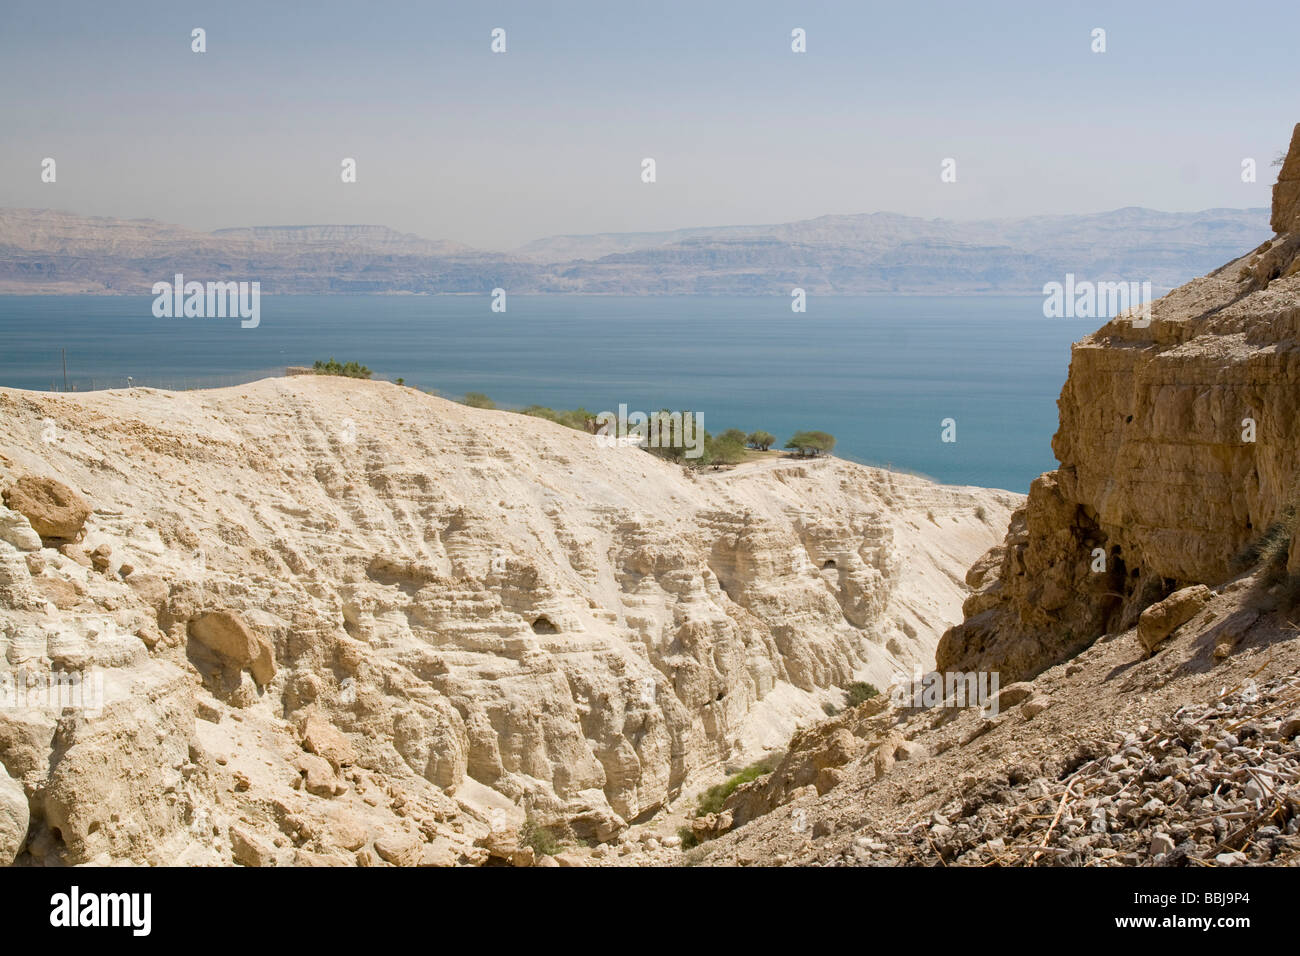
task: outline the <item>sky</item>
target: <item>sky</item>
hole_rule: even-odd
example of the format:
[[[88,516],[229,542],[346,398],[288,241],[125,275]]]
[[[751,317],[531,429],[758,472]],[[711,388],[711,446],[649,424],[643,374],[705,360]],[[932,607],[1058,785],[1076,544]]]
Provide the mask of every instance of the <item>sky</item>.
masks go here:
[[[509,249],[542,236],[776,222],[879,211],[958,219],[1094,212],[1134,205],[1171,211],[1268,206],[1276,158],[1300,117],[1300,87],[1292,78],[1300,6],[1234,9],[1221,3],[1181,2],[747,2],[435,2],[77,2],[10,0],[0,23],[0,207],[57,208],[84,215],[158,219],[195,228],[316,223],[372,223],[488,249]],[[341,182],[342,159],[356,159],[357,182]],[[490,51],[492,29],[505,29],[506,53]],[[190,50],[194,27],[206,30],[206,53]],[[806,30],[806,53],[791,52],[793,29]],[[1244,158],[1257,160],[1257,182],[1242,182]],[[45,157],[56,159],[56,182],[40,181]],[[642,159],[655,159],[656,182],[642,183]],[[955,159],[956,182],[942,182],[943,160]],[[1106,52],[1092,52],[1096,28],[1105,29]]]

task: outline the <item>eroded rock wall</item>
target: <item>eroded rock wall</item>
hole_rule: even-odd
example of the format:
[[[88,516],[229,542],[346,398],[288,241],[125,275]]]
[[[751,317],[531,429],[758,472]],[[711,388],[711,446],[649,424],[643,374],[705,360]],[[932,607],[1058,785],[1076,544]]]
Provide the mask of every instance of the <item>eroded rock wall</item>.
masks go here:
[[[20,511],[0,508],[0,672],[104,674],[100,712],[29,706],[0,708],[0,762],[29,797],[30,829],[19,850],[26,862],[479,863],[506,844],[491,835],[528,817],[600,841],[663,807],[690,780],[783,743],[860,679],[881,685],[930,665],[937,636],[961,606],[960,571],[992,543],[1020,496],[949,487],[840,461],[771,461],[695,476],[634,448],[600,449],[592,436],[518,414],[476,410],[385,383],[299,375],[226,390],[178,393],[139,389],[72,396],[0,390],[0,487],[65,487],[76,521],[45,542]]]
[[[966,620],[945,634],[937,651],[940,670],[1002,669],[1004,682],[1029,676],[1079,650],[1103,633],[1131,626],[1142,609],[1180,587],[1194,583],[1219,584],[1233,573],[1233,558],[1297,502],[1300,445],[1300,129],[1298,125],[1274,192],[1273,224],[1280,234],[1250,253],[1156,301],[1148,327],[1130,317],[1118,317],[1074,346],[1069,376],[1059,399],[1060,426],[1052,445],[1061,467],[1035,481],[1024,509],[1013,518],[1005,543],[984,559],[986,571],[965,608]]]

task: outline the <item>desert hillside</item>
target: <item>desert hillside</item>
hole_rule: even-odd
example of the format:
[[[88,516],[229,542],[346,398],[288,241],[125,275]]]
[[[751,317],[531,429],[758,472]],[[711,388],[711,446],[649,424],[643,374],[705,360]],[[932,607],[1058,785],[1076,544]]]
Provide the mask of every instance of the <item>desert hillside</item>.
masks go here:
[[[599,448],[593,436],[519,414],[474,409],[391,384],[301,375],[226,390],[171,392],[142,389],[63,395],[0,389],[0,665],[5,675],[94,674],[104,681],[102,713],[33,706],[0,708],[0,853],[23,864],[134,861],[144,863],[532,863],[518,828],[547,825],[563,841],[628,841],[629,825],[653,820],[677,798],[772,750],[843,703],[853,680],[884,686],[931,664],[940,633],[960,619],[965,568],[995,543],[1021,496],[949,486],[831,459],[767,461],[696,475],[635,448]]]

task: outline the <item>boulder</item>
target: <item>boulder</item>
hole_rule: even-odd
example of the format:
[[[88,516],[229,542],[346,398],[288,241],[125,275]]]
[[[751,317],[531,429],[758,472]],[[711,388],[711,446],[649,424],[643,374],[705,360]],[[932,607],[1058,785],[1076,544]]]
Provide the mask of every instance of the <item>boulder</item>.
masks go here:
[[[454,845],[445,837],[438,837],[432,842],[424,845],[421,850],[420,867],[433,867],[440,868],[456,866],[458,855]]]
[[[297,762],[299,770],[303,778],[303,785],[307,792],[318,796],[331,797],[342,793],[346,788],[336,776],[333,769],[326,760],[315,755],[303,753],[298,755]]]
[[[4,767],[0,764],[0,865],[11,865],[26,843],[29,821],[29,806],[23,787],[16,781],[10,778]]]
[[[237,825],[231,827],[229,833],[233,859],[237,864],[248,867],[268,867],[276,865],[276,849],[271,843],[249,828]]]
[[[92,551],[89,557],[94,570],[101,573],[107,572],[112,567],[112,548],[107,544],[101,544]]]
[[[1001,690],[998,700],[999,711],[1007,710],[1029,699],[1033,694],[1033,685],[1027,682],[1017,682],[1009,685]]]
[[[420,864],[423,856],[423,842],[415,835],[405,830],[389,829],[377,836],[374,842],[375,851],[381,859],[395,866],[416,866]]]
[[[305,750],[309,753],[317,755],[327,760],[336,771],[355,762],[355,752],[348,738],[331,724],[326,717],[314,710],[307,717],[301,726],[302,743]]]
[[[1149,654],[1175,630],[1196,615],[1208,602],[1213,593],[1206,585],[1195,585],[1180,590],[1143,611],[1138,622],[1137,637]]]
[[[1051,699],[1043,695],[1036,695],[1025,702],[1021,710],[1022,713],[1026,719],[1032,719],[1045,710],[1051,705]]]
[[[67,541],[76,540],[92,510],[82,497],[66,485],[51,478],[28,474],[21,477],[10,487],[3,492],[3,500],[7,507],[22,514],[28,521],[32,530],[46,542]]]
[[[263,685],[269,683],[276,673],[273,653],[269,640],[251,630],[238,615],[229,611],[219,610],[204,613],[192,619],[189,625],[189,632],[192,637],[209,650],[238,668],[247,668],[257,683]]]

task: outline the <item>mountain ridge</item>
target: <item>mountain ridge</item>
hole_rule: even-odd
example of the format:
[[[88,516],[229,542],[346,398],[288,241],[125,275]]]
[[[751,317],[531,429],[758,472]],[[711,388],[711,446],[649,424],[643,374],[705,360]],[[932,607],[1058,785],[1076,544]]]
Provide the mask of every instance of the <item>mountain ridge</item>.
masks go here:
[[[56,210],[0,209],[0,294],[149,294],[153,284],[179,271],[196,277],[261,281],[264,294],[490,293],[497,287],[516,294],[713,295],[788,295],[795,286],[820,295],[917,294],[1041,294],[1042,286],[1071,272],[1094,281],[1148,281],[1161,293],[1207,271],[1241,248],[1256,245],[1269,235],[1268,209],[1211,209],[1183,214],[1124,207],[1100,213],[966,221],[912,217],[890,212],[824,216],[788,223],[546,237],[510,251],[481,250],[449,240],[435,240],[373,224],[322,224],[233,227],[204,232],[154,220],[80,216]]]

